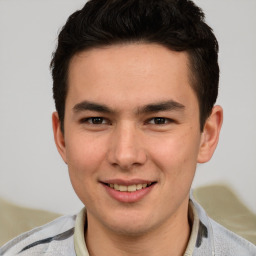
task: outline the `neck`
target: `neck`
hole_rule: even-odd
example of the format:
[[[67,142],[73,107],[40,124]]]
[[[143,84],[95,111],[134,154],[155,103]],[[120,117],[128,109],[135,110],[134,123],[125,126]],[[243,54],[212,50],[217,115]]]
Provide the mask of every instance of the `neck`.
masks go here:
[[[156,228],[151,230],[144,234],[134,235],[121,234],[98,225],[88,213],[88,227],[87,232],[85,235],[86,243],[90,256],[106,256],[110,255],[115,256],[134,256],[132,255],[141,256],[180,256],[184,254],[187,246],[190,234],[190,228],[187,213],[181,218],[180,216],[171,219],[166,222],[161,224]]]

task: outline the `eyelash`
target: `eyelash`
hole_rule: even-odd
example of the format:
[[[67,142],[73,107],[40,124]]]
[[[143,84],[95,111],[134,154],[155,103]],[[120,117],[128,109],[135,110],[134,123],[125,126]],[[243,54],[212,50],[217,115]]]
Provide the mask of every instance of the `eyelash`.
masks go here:
[[[89,123],[91,125],[99,125],[111,123],[105,118],[101,117],[91,117],[89,118],[85,118],[80,120],[80,123]],[[103,122],[97,123],[97,118],[99,122],[99,118],[101,121],[105,121]],[[93,122],[96,121],[95,123]]]
[[[80,120],[80,123],[87,123],[91,125],[100,125],[111,124],[111,122],[107,119],[103,117],[91,117],[89,118],[85,118]],[[174,120],[168,118],[160,117],[153,117],[155,118],[151,118],[146,121],[145,124],[162,125],[164,125],[175,122],[174,121]]]
[[[152,124],[151,122],[154,121],[155,123],[153,124],[158,125],[165,125],[171,123],[175,122],[174,121],[174,120],[168,118],[160,117],[153,117],[155,118],[148,119],[147,123]],[[156,123],[158,122],[160,121],[160,122],[161,123]],[[164,121],[162,124],[161,120],[162,121]]]

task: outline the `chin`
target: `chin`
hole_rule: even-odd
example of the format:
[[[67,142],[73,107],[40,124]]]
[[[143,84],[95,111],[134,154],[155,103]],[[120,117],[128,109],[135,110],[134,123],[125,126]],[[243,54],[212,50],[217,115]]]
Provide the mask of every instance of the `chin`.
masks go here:
[[[113,226],[111,230],[117,234],[124,236],[135,237],[141,236],[141,235],[145,234],[151,230],[151,228],[147,226],[138,225],[133,223],[132,225],[123,225],[122,223],[122,226]]]
[[[126,216],[126,218],[122,217],[117,217],[109,223],[105,223],[114,233],[127,236],[139,236],[144,234],[153,229],[153,225],[152,221],[148,220],[151,218],[142,217]]]

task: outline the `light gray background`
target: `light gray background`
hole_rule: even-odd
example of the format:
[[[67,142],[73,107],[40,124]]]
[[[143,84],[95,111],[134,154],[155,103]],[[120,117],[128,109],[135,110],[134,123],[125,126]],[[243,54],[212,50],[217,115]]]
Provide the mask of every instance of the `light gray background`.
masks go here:
[[[69,181],[67,167],[62,161],[55,148],[51,127],[51,114],[54,110],[51,88],[52,84],[49,68],[51,53],[55,48],[57,33],[70,14],[85,3],[81,0],[0,0],[0,196],[11,201],[22,205],[64,213],[75,213],[83,206],[74,193]],[[208,164],[199,165],[193,187],[215,183],[228,184],[252,211],[256,212],[256,69],[256,0],[195,0],[197,4],[202,7],[206,14],[207,21],[213,28],[220,44],[220,63],[221,71],[219,104],[224,107],[224,123],[218,148],[212,160]]]

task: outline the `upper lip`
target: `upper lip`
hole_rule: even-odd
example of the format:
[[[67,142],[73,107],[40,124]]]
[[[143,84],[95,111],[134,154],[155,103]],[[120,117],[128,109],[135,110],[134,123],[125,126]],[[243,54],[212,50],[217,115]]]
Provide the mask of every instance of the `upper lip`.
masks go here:
[[[129,186],[129,185],[146,184],[154,183],[157,181],[153,180],[137,179],[131,179],[127,180],[121,179],[110,179],[101,181],[102,183],[109,184],[115,184]]]

